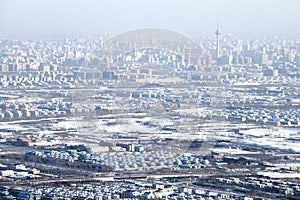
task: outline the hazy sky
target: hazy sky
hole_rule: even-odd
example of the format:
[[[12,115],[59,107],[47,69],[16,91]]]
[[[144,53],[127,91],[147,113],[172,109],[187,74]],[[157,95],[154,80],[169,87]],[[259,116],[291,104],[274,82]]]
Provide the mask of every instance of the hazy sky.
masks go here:
[[[207,35],[214,34],[216,27],[216,22],[219,17],[220,23],[220,28],[222,33],[244,34],[257,35],[261,34],[266,35],[300,35],[300,0],[81,0],[0,0],[0,32],[37,33],[43,32],[76,33],[102,33],[106,31],[114,34],[138,28],[147,27],[158,27],[172,29],[187,34],[200,34]]]

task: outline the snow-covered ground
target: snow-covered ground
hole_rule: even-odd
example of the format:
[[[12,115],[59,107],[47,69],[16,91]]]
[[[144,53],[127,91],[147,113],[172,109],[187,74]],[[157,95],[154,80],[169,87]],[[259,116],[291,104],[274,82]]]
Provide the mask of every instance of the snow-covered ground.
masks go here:
[[[257,145],[273,147],[281,149],[290,149],[297,152],[300,152],[300,146],[298,141],[290,140],[286,140],[290,138],[300,137],[300,134],[299,129],[296,129],[279,127],[275,129],[268,129],[256,128],[244,131],[240,131],[244,136],[243,142],[251,144],[257,144]]]

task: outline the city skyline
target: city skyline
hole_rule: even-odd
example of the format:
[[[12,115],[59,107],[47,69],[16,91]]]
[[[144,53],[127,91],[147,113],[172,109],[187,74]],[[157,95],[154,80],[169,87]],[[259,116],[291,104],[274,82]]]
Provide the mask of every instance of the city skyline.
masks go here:
[[[206,0],[162,0],[131,0],[41,1],[0,0],[0,199],[45,200],[70,199],[74,200],[131,199],[202,199],[225,200],[300,199],[300,30],[297,25],[300,18],[299,3],[294,0],[281,1],[277,0]]]
[[[217,47],[215,37],[204,38],[200,50],[188,37],[169,30],[153,29],[142,29],[119,35],[103,45],[104,37],[60,37],[49,40],[28,40],[15,37],[0,40],[0,48],[3,53],[0,60],[0,199],[16,198],[21,199],[127,199],[131,198],[146,199],[216,199],[258,200],[267,197],[271,199],[297,199],[300,195],[299,179],[300,169],[299,137],[300,117],[300,83],[299,69],[300,63],[299,45],[296,40],[271,38],[248,41],[222,34],[220,57],[215,56]],[[91,58],[90,51],[96,46],[103,47],[96,56]],[[176,49],[181,49],[182,57]]]

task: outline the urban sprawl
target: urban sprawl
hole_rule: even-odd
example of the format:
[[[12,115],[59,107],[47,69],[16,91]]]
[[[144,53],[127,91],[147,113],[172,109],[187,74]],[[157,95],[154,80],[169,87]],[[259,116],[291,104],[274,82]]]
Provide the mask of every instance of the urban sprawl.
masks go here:
[[[299,199],[300,195],[300,52],[300,40],[275,36],[247,38],[216,32],[216,37],[196,37],[192,39],[172,31],[155,29],[143,29],[128,32],[114,37],[108,34],[90,36],[55,34],[44,35],[39,39],[29,39],[25,37],[1,34],[0,43],[0,199],[184,199]]]

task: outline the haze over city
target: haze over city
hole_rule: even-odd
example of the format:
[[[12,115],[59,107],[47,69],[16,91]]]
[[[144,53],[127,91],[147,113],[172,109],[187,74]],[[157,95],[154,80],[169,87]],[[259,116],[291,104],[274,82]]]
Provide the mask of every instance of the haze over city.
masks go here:
[[[222,33],[228,33],[247,36],[270,35],[283,35],[294,36],[300,33],[299,23],[300,15],[299,9],[300,2],[296,0],[245,0],[241,1],[235,0],[189,0],[185,1],[171,0],[125,0],[109,0],[65,1],[55,0],[49,1],[29,0],[25,1],[19,0],[1,0],[0,5],[0,32],[28,33],[89,33],[110,32],[114,35],[123,32],[134,29],[146,27],[156,27],[169,29],[178,31],[188,35],[208,35],[214,32],[216,27],[216,21],[220,19],[220,26]]]
[[[155,199],[179,200],[183,199],[218,200],[248,200],[281,199],[300,200],[300,29],[298,25],[300,17],[300,1],[296,0],[135,0],[88,0],[84,1],[0,0],[0,200],[60,200]]]

